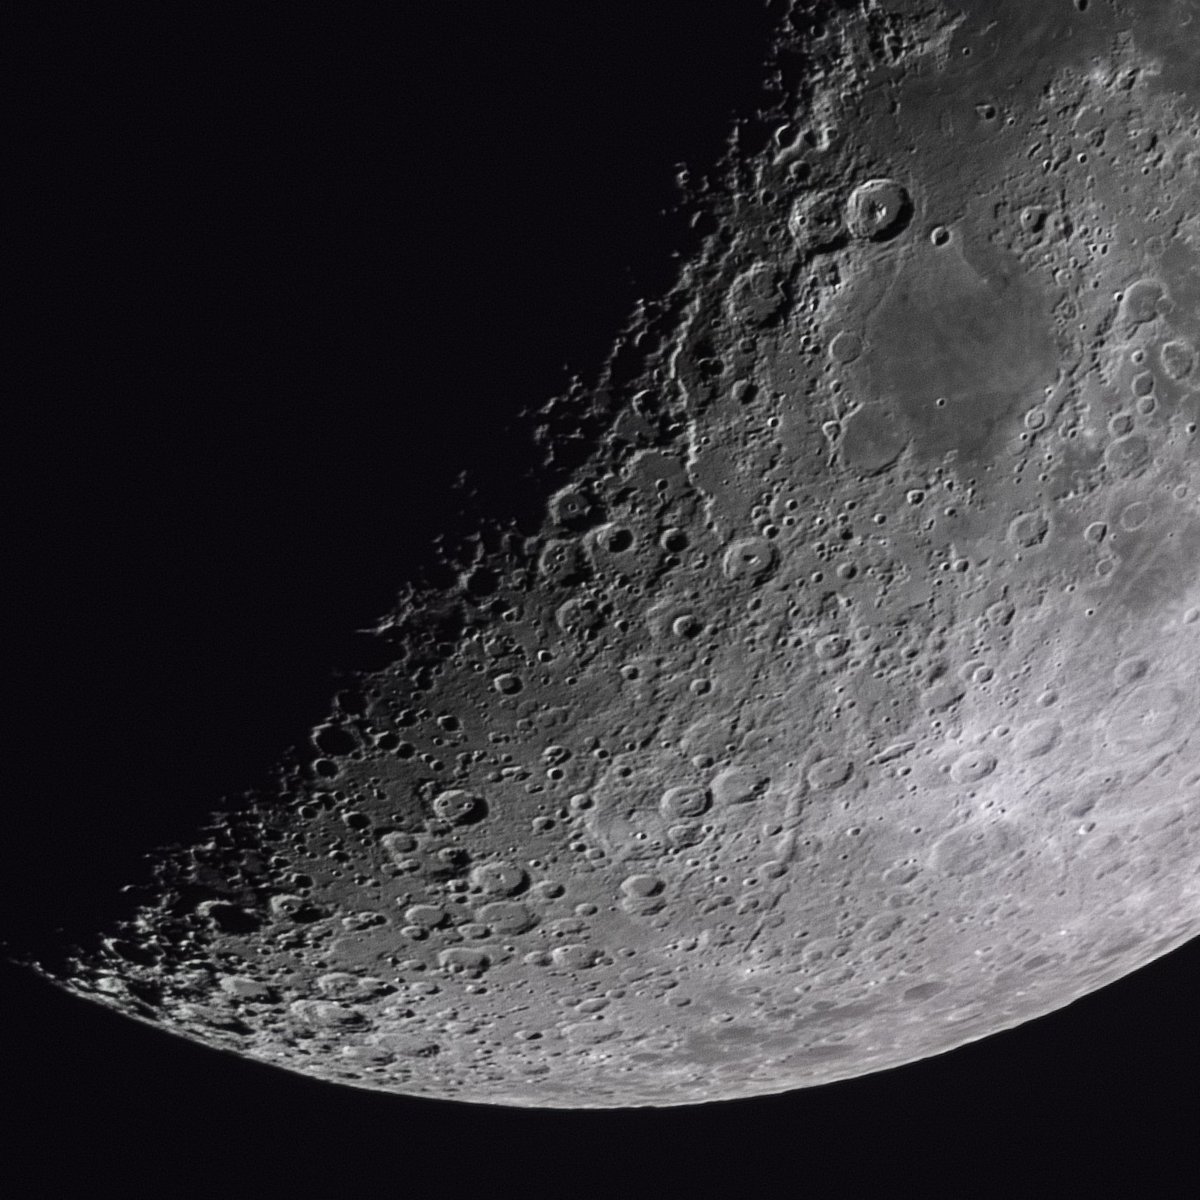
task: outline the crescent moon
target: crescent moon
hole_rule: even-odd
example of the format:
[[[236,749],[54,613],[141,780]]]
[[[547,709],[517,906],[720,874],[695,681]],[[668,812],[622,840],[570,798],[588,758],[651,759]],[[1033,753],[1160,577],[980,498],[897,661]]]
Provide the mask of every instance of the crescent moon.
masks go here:
[[[1200,369],[1200,148],[1195,36],[1176,34],[1176,4],[1141,5],[1123,24],[1109,6],[997,4],[980,13],[948,3],[837,12],[819,27],[797,17],[779,28],[773,51],[809,63],[761,140],[740,126],[700,203],[713,230],[664,295],[643,304],[617,340],[600,386],[552,398],[546,414],[583,414],[602,431],[531,537],[494,529],[444,589],[407,587],[373,631],[392,657],[314,732],[311,752],[285,756],[278,790],[214,821],[194,846],[168,848],[128,920],[73,956],[63,987],[180,1035],[308,1075],[384,1091],[540,1108],[673,1105],[766,1094],[841,1080],[935,1055],[1057,1009],[1176,948],[1200,932]]]

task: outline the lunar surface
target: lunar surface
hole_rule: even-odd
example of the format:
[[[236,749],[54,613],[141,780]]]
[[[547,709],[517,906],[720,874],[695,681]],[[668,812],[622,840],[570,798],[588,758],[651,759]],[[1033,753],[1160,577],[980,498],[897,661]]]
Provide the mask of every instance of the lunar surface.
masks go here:
[[[571,449],[571,481],[551,494],[537,535],[488,527],[454,566],[455,587],[406,586],[373,631],[391,663],[339,694],[309,753],[284,754],[274,787],[157,857],[154,886],[133,891],[129,916],[55,977],[70,990],[189,1038],[311,1076],[389,1092],[519,1106],[676,1105],[773,1093],[858,1076],[949,1050],[1064,1006],[1200,934],[1200,20],[1197,0],[862,0],[792,7],[779,21],[757,116],[732,128],[724,161],[684,185],[705,237],[665,295],[643,302],[618,337],[598,383],[571,387],[540,410],[547,464]]]

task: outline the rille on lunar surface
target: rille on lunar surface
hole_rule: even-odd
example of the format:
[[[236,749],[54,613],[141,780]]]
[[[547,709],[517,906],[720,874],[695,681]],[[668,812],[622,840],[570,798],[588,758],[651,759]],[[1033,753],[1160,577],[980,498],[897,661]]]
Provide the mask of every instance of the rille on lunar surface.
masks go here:
[[[553,494],[538,537],[491,530],[451,590],[409,589],[376,630],[395,660],[340,697],[310,762],[284,758],[277,793],[217,818],[196,845],[162,852],[156,887],[100,949],[78,950],[64,986],[190,1038],[318,1077],[391,1092],[525,1106],[671,1105],[771,1093],[852,1077],[936,1054],[1058,1008],[1164,954],[1200,932],[1200,439],[1200,8],[1193,2],[834,5],[822,27],[798,11],[781,24],[775,49],[809,62],[799,86],[774,90],[766,145],[733,139],[727,160],[698,197],[714,228],[667,296],[643,305],[617,343],[604,387],[576,387],[545,407],[605,430],[572,483]]]

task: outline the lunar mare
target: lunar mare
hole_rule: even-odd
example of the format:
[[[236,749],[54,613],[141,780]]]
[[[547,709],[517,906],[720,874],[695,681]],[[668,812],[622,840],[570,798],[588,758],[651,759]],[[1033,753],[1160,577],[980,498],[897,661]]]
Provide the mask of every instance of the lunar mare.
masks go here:
[[[578,386],[546,407],[592,419],[619,398],[590,457],[552,498],[537,537],[495,529],[460,563],[458,587],[406,592],[375,630],[395,661],[346,692],[314,739],[318,757],[281,764],[278,791],[216,818],[194,846],[167,851],[126,925],[75,957],[64,986],[190,1038],[313,1076],[386,1091],[524,1106],[673,1105],[770,1093],[857,1076],[942,1052],[1059,1008],[1200,933],[1200,440],[1200,89],[1182,66],[1196,57],[1200,15],[1195,3],[832,4],[819,23],[798,7],[780,26],[777,50],[808,62],[803,84],[769,93],[766,145],[738,140],[701,202],[716,227],[667,295],[641,307],[597,389]]]

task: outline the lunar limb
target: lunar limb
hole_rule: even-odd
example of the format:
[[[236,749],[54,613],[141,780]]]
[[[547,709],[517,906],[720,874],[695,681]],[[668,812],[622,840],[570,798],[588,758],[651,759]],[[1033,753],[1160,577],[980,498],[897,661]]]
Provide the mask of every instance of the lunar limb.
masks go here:
[[[1200,933],[1200,356],[1200,9],[1189,0],[916,4],[865,0],[783,18],[775,50],[807,64],[800,82],[769,91],[697,202],[714,229],[668,293],[638,310],[597,389],[579,386],[545,407],[591,428],[617,397],[589,458],[551,498],[536,538],[496,529],[443,591],[409,589],[375,631],[394,662],[363,677],[314,734],[315,756],[285,758],[277,792],[217,818],[193,846],[164,851],[155,887],[99,949],[79,950],[60,982],[73,991],[198,1041],[320,1078],[397,1093],[523,1106],[674,1105],[772,1093],[867,1074],[945,1051],[1064,1006]]]

